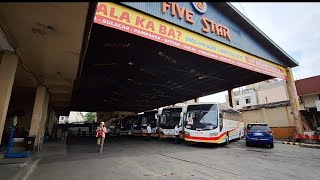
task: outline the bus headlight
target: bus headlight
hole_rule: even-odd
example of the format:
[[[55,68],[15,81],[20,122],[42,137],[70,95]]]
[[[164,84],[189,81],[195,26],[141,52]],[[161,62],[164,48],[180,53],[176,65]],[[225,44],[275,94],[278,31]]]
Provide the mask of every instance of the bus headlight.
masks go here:
[[[190,133],[189,132],[185,132],[185,135],[190,135]]]
[[[218,136],[218,133],[210,133],[209,136]]]

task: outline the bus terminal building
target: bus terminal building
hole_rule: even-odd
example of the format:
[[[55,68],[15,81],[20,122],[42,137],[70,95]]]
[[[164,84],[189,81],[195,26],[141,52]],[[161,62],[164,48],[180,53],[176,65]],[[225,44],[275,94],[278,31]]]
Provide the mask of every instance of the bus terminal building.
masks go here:
[[[115,111],[141,112],[228,90],[230,95],[234,88],[274,78],[286,79],[291,109],[297,133],[303,133],[299,111],[299,103],[291,68],[298,66],[297,62],[293,59],[236,9],[230,3],[192,2],[111,2],[91,3],[5,3],[0,8],[0,23],[1,27],[0,48],[0,138],[2,145],[7,141],[8,129],[12,124],[12,117],[19,114],[16,128],[18,137],[20,129],[30,129],[29,135],[41,137],[46,127],[52,133],[59,116],[66,116],[72,111],[110,112]],[[233,102],[232,95],[228,101]]]

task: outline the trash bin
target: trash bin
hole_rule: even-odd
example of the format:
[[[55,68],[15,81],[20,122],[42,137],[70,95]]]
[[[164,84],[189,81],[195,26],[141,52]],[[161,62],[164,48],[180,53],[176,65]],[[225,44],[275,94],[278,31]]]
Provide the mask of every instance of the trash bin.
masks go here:
[[[36,136],[29,136],[25,138],[25,150],[28,151],[32,151],[33,150]]]

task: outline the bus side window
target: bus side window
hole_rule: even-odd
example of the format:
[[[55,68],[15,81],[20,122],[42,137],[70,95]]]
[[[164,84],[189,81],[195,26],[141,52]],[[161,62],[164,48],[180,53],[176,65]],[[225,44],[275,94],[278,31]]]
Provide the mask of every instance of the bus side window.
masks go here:
[[[223,115],[220,111],[219,116],[219,120],[220,132],[222,130],[223,126]]]

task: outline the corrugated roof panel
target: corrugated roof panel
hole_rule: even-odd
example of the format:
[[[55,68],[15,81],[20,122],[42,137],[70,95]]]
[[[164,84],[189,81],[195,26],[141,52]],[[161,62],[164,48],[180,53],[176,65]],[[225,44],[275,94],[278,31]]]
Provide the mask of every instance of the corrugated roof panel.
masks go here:
[[[316,76],[304,79],[298,80],[295,81],[297,92],[299,96],[301,96],[311,94],[315,94],[320,93],[320,75],[318,76]]]

